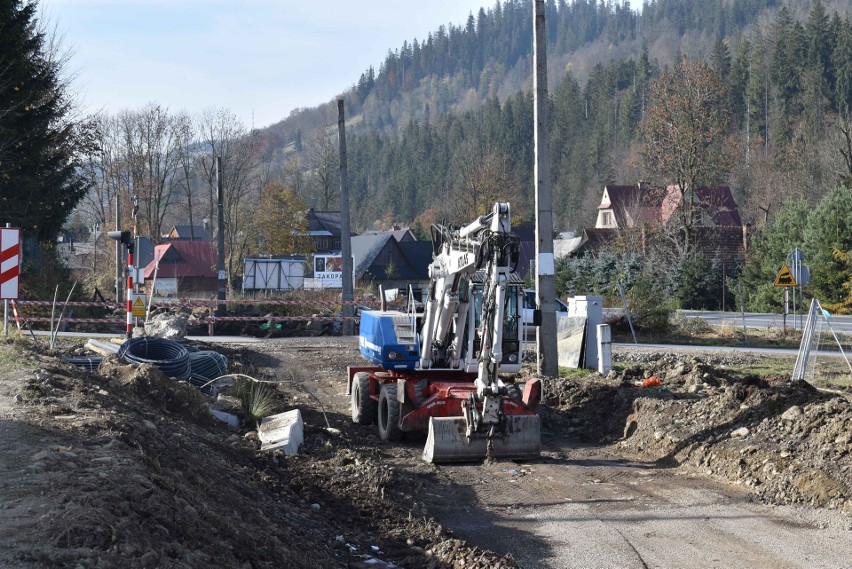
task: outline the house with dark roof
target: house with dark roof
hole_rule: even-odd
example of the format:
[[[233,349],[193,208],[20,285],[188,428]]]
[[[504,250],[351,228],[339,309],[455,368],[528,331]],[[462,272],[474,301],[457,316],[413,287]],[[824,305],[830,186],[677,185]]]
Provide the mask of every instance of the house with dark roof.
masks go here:
[[[387,233],[392,235],[398,242],[416,241],[416,238],[412,231],[407,227],[402,227],[395,225],[390,229],[385,231],[366,231],[361,233],[360,235],[379,235]]]
[[[682,208],[684,195],[676,185],[670,185],[664,188],[647,186],[641,184],[632,186],[608,185],[604,188],[594,228],[586,228],[563,249],[567,254],[580,255],[610,246],[628,230],[635,230],[638,246],[644,251],[649,233],[677,222],[676,213]],[[728,186],[705,187],[697,188],[692,196],[696,218],[692,231],[696,245],[709,257],[718,257],[727,264],[743,257],[747,246],[747,227],[743,225],[736,202]]]
[[[306,212],[307,230],[307,235],[311,242],[314,253],[339,252],[341,249],[341,213],[338,211],[331,211],[315,210],[311,208]],[[355,232],[349,232],[354,236]]]
[[[376,284],[382,284],[386,288],[407,288],[410,283],[416,288],[427,286],[429,281],[428,268],[432,260],[432,242],[411,240],[398,241],[392,233],[369,234],[352,237],[352,252],[354,269],[356,280]]]
[[[215,297],[218,290],[217,257],[215,246],[208,241],[186,241],[178,240],[155,246],[154,259],[143,269],[148,294],[154,294],[158,296],[202,296]],[[152,282],[156,273],[156,283]]]
[[[645,223],[660,222],[660,210],[664,197],[664,191],[659,188],[650,188],[640,184],[635,186],[609,185],[604,187],[602,198],[599,206],[595,228],[602,229],[612,229],[633,227]]]
[[[180,240],[203,241],[211,241],[211,235],[206,227],[197,225],[175,225],[164,237],[169,240]]]

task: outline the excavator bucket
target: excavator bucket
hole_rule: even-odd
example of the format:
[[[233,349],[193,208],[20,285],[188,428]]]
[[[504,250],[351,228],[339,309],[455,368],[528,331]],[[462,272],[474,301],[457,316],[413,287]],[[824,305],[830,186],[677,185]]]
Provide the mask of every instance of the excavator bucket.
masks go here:
[[[465,437],[466,421],[463,417],[450,417],[446,418],[430,417],[427,441],[422,455],[425,462],[436,463],[470,462],[484,460],[488,455],[488,439],[484,436]],[[540,418],[536,415],[512,415],[505,417],[506,425],[506,434],[501,434],[492,438],[492,457],[498,459],[521,460],[538,458],[541,450],[540,435]]]

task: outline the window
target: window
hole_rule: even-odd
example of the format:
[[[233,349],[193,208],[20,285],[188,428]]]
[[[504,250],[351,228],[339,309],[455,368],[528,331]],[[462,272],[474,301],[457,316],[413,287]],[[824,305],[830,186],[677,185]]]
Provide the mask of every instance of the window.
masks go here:
[[[320,238],[318,238],[316,242],[316,246],[318,250],[324,250],[328,249],[328,239],[324,237]]]
[[[613,220],[611,211],[602,211],[602,227],[609,227],[613,226]]]
[[[332,244],[332,248],[335,249],[340,249],[341,247],[341,239],[339,238],[334,238]]]

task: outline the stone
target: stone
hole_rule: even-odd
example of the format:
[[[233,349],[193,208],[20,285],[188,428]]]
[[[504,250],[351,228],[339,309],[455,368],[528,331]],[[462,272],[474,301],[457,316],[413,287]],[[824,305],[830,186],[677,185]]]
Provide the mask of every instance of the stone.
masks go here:
[[[794,405],[789,408],[781,415],[781,419],[785,421],[795,421],[803,416],[803,411],[800,406]]]
[[[750,431],[747,427],[740,427],[732,432],[731,435],[733,437],[743,438],[749,435]]]
[[[183,314],[162,313],[156,315],[145,324],[145,333],[149,336],[158,337],[177,341],[183,339],[186,335],[186,328],[187,316]]]

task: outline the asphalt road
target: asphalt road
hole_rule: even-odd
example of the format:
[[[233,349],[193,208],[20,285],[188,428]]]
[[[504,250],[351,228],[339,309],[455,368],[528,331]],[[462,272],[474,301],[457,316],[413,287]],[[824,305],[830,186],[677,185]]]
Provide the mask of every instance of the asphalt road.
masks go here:
[[[756,313],[746,313],[710,311],[679,310],[678,315],[682,318],[691,318],[698,317],[713,325],[725,325],[742,327],[744,321],[747,328],[760,329],[781,329],[785,327],[799,329],[803,327],[807,319],[807,314],[788,315],[786,319],[780,314]],[[842,316],[832,315],[827,320],[835,332],[852,334],[852,316]]]
[[[722,568],[745,567],[756,569],[809,568],[835,568],[847,566],[852,558],[852,519],[837,512],[757,504],[745,491],[730,485],[646,463],[635,462],[601,454],[599,449],[550,444],[541,463],[496,463],[489,471],[482,465],[472,477],[472,467],[455,467],[454,478],[473,489],[479,508],[469,509],[448,506],[439,513],[439,521],[467,542],[504,554],[511,553],[520,566],[529,569],[608,568],[632,569],[663,568]]]

